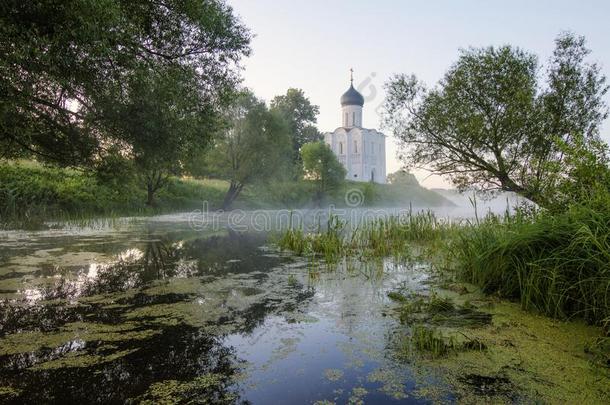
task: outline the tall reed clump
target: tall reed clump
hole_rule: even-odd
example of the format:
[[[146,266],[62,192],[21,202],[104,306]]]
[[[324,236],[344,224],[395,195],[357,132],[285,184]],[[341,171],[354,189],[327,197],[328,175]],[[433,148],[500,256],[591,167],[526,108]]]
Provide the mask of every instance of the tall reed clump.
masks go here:
[[[454,258],[459,277],[467,281],[480,286],[488,293],[498,293],[503,296],[518,298],[524,309],[533,309],[554,317],[565,318],[575,316],[582,317],[588,321],[599,324],[610,316],[610,207],[602,209],[576,205],[561,214],[540,214],[528,220],[519,217],[507,218],[502,222],[488,220],[476,225],[463,227],[452,241],[450,254]]]
[[[418,242],[425,243],[440,239],[447,227],[438,223],[433,213],[427,212],[398,217],[395,216],[364,221],[352,229],[348,229],[347,223],[336,216],[331,216],[325,227],[318,225],[316,232],[304,232],[302,223],[294,227],[291,218],[289,226],[276,241],[280,248],[290,250],[299,255],[313,254],[324,257],[326,263],[335,263],[348,256],[363,258],[372,258],[393,257],[400,260],[410,258],[411,253],[410,244]]]
[[[276,243],[281,249],[290,250],[295,254],[300,256],[312,254],[322,256],[327,263],[335,263],[345,256],[347,247],[344,235],[344,231],[345,223],[335,216],[331,216],[328,220],[324,231],[319,224],[316,232],[307,233],[304,229],[303,224],[293,225],[293,219],[291,214],[290,223],[288,229],[281,234]]]

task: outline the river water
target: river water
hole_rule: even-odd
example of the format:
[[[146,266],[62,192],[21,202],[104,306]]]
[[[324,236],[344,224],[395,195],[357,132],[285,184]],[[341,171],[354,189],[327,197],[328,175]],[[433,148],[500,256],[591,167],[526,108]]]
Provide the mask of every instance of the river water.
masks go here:
[[[386,315],[388,304],[387,292],[396,288],[427,289],[428,276],[425,265],[380,260],[370,263],[341,264],[332,270],[278,250],[270,241],[270,229],[247,229],[231,225],[226,215],[214,226],[203,226],[190,214],[135,218],[82,226],[55,223],[55,229],[35,232],[9,231],[0,234],[0,394],[1,402],[34,403],[134,402],[205,398],[211,402],[239,402],[289,404],[325,401],[340,403],[427,403],[426,397],[418,394],[418,379],[408,365],[392,354],[392,342],[400,327],[394,318]]]

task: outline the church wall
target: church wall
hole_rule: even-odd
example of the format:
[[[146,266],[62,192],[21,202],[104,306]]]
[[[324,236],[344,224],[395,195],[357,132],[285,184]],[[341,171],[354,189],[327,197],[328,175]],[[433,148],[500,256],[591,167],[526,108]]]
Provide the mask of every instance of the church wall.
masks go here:
[[[343,106],[341,110],[341,122],[343,127],[362,127],[362,107],[354,105],[349,105],[347,106]]]
[[[339,160],[347,170],[346,179],[354,181],[366,182],[371,180],[371,173],[374,172],[374,181],[378,183],[386,183],[385,156],[385,136],[381,133],[375,130],[360,128],[352,128],[348,130],[342,127],[333,132],[324,134],[324,139],[333,151]]]
[[[348,105],[342,105],[341,112],[341,126],[331,133],[324,134],[324,139],[346,169],[346,179],[353,181],[367,182],[373,180],[378,183],[386,183],[385,135],[376,130],[362,128],[363,109],[362,104],[363,97],[355,90],[350,87],[349,93],[344,94],[341,100]]]

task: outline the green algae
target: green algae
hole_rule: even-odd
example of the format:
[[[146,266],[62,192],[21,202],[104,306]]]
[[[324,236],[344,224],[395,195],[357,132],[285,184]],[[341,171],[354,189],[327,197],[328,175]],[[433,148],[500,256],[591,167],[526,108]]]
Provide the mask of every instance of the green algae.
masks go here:
[[[7,335],[0,339],[0,356],[13,355],[22,353],[37,352],[43,349],[52,349],[57,348],[67,343],[77,340],[85,342],[115,342],[141,340],[145,340],[159,332],[151,329],[143,329],[142,326],[136,323],[127,322],[119,325],[114,325],[93,323],[75,322],[63,326],[53,333],[48,332],[34,331],[20,332]]]
[[[576,321],[564,322],[523,311],[518,304],[492,298],[482,299],[478,292],[466,293],[462,292],[446,291],[439,292],[452,297],[459,304],[476,302],[479,309],[492,315],[492,323],[474,326],[468,325],[444,329],[455,336],[464,335],[474,343],[474,348],[484,348],[484,350],[448,350],[441,356],[411,356],[409,360],[415,362],[420,373],[418,395],[429,398],[442,398],[447,392],[438,385],[432,386],[425,382],[431,375],[445,382],[461,403],[477,403],[484,402],[499,403],[528,402],[605,404],[610,396],[610,373],[608,369],[596,365],[585,352],[585,348],[599,338],[601,329]]]
[[[378,389],[385,394],[397,400],[404,399],[408,397],[407,393],[405,392],[403,379],[396,371],[389,368],[379,368],[374,370],[368,374],[367,379],[370,382],[380,383],[382,386]]]
[[[368,391],[363,387],[354,387],[351,392],[351,394],[348,400],[348,404],[353,405],[360,405],[364,404],[364,400],[363,399],[368,393]]]
[[[15,400],[21,394],[21,390],[8,386],[0,386],[0,401],[5,401],[7,402],[11,400]]]
[[[188,381],[167,380],[152,384],[144,394],[137,398],[128,401],[126,403],[153,404],[197,403],[202,404],[231,404],[236,402],[237,398],[237,394],[227,389],[230,383],[230,379],[225,375],[214,373],[209,373]]]
[[[334,381],[332,382],[338,381],[343,377],[344,373],[342,370],[336,369],[328,369],[324,371],[324,376],[330,381]]]
[[[115,351],[109,354],[108,353],[100,354],[90,354],[75,352],[71,352],[60,358],[44,362],[36,365],[31,368],[33,370],[47,370],[77,367],[88,367],[112,362],[120,358],[128,355],[137,351],[137,349],[132,349],[128,350],[123,350]]]

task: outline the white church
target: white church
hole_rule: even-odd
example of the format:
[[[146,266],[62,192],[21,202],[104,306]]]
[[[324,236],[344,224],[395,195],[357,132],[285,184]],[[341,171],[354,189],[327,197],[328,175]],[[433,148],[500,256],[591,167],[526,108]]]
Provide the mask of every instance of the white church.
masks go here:
[[[346,180],[367,182],[386,183],[385,135],[377,130],[362,128],[362,122],[364,98],[353,86],[353,77],[352,75],[350,88],[341,96],[341,115],[342,125],[333,132],[324,133],[324,139],[347,170]]]

